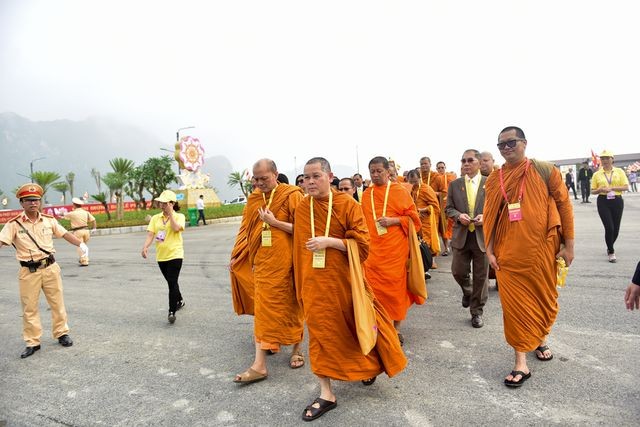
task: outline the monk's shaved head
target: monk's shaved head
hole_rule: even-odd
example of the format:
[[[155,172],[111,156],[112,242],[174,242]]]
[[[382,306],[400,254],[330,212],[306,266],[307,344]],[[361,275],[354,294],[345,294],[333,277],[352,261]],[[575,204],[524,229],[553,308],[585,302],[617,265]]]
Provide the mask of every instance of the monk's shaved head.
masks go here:
[[[264,158],[259,160],[252,166],[254,170],[262,167],[266,167],[270,172],[277,173],[277,167],[274,161],[270,159]]]
[[[331,173],[331,168],[330,164],[325,158],[321,157],[315,157],[313,158],[312,158],[306,162],[306,165],[310,165],[312,164],[319,163],[320,165],[321,170],[326,173]]]

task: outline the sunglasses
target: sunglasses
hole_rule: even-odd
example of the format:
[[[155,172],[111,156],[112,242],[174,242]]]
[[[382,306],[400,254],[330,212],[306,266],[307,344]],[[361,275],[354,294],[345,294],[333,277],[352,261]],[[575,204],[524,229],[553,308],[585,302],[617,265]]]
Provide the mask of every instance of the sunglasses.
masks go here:
[[[503,142],[499,142],[497,145],[500,151],[501,150],[505,149],[505,147],[513,148],[518,144],[516,143],[522,139],[514,139],[512,140],[511,140]]]
[[[297,184],[303,184],[304,182],[304,180],[301,180],[297,181]]]
[[[469,157],[471,158],[465,158],[461,159],[461,163],[463,164],[468,163],[472,163],[476,160],[478,160],[474,157]]]
[[[23,202],[26,203],[35,203],[40,202],[40,199],[23,199]]]
[[[350,191],[353,189],[350,187],[341,187],[340,186],[339,191]]]

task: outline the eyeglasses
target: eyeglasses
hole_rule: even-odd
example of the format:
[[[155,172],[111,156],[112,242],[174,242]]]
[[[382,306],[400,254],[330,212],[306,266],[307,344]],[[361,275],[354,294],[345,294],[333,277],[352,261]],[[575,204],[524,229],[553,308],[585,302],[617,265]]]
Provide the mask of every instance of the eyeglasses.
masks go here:
[[[514,148],[517,144],[518,141],[523,140],[518,138],[519,139],[515,139],[503,142],[499,142],[497,145],[500,151],[505,149],[505,147]]]
[[[461,163],[463,164],[468,163],[472,163],[476,160],[478,160],[474,157],[469,157],[471,158],[465,158],[461,159]]]
[[[35,203],[40,202],[40,199],[23,199],[23,202],[26,203]]]
[[[350,191],[353,189],[350,187],[340,187],[339,190],[342,191]]]

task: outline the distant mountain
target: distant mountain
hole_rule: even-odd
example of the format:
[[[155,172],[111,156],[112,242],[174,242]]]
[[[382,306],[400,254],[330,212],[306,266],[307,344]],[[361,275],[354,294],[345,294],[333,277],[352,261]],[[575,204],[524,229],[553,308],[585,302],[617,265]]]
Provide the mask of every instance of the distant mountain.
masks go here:
[[[171,154],[160,152],[161,147],[171,147],[173,143],[159,138],[132,125],[105,118],[92,117],[82,121],[61,120],[47,121],[32,121],[13,113],[0,113],[0,157],[3,161],[3,166],[0,170],[0,188],[9,198],[9,208],[20,207],[13,196],[13,190],[29,180],[31,161],[34,171],[55,171],[63,177],[70,172],[75,172],[75,196],[81,196],[85,191],[91,194],[97,193],[97,186],[90,173],[92,168],[98,169],[103,175],[110,171],[109,160],[118,157],[132,159],[137,166],[148,158]],[[216,156],[205,159],[203,170],[211,175],[210,185],[215,187],[221,200],[234,198],[238,190],[228,188],[226,183],[232,167],[228,159],[222,156]],[[59,204],[61,194],[51,189],[47,195],[48,203]]]

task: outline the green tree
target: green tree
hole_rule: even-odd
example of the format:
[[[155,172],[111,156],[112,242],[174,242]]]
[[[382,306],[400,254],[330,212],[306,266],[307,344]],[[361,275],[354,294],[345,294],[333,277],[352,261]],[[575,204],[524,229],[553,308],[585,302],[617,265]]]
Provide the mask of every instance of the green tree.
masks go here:
[[[63,196],[63,200],[62,203],[66,205],[66,194],[68,190],[69,192],[69,184],[63,181],[52,184],[52,186],[56,191],[61,192]]]
[[[227,185],[231,187],[239,187],[244,196],[248,198],[248,194],[252,192],[252,185],[250,180],[243,178],[243,173],[239,172],[232,172],[228,177]]]
[[[62,177],[58,173],[49,171],[34,171],[31,177],[33,181],[42,187],[43,191],[43,198],[46,201],[45,195],[54,182],[58,181]]]
[[[123,188],[127,182],[127,176],[134,167],[134,163],[132,160],[121,158],[115,158],[109,161],[109,162],[113,170],[113,172],[108,173],[103,180],[109,187],[112,190],[116,197],[117,208],[116,209],[116,218],[121,221],[124,217],[124,199]]]
[[[145,210],[146,208],[146,202],[144,194],[146,178],[144,172],[144,165],[139,165],[132,169],[126,176],[126,183],[123,189],[126,195],[135,201],[137,208]]]
[[[101,182],[102,184],[101,178],[101,174],[96,168],[92,168],[91,171],[91,175],[94,179],[96,183],[98,191],[98,193],[101,193]]]
[[[161,192],[168,188],[169,184],[177,182],[175,173],[172,169],[173,161],[170,156],[163,156],[161,157],[153,157],[146,160],[142,166],[142,173],[144,181],[144,187],[152,196],[152,200],[159,196]]]
[[[104,192],[100,192],[99,194],[91,195],[91,198],[96,201],[101,203],[103,206],[105,210],[107,217],[108,221],[110,221],[111,217],[108,205],[107,196]]]
[[[71,172],[69,172],[65,177],[66,183],[67,183],[69,187],[69,191],[70,197],[73,197],[74,195],[74,187],[75,173]]]
[[[126,182],[126,177],[118,173],[114,172],[109,172],[102,178],[103,182],[116,197],[116,219],[121,220],[124,218],[124,208],[120,209],[121,205],[122,195],[122,189]]]

